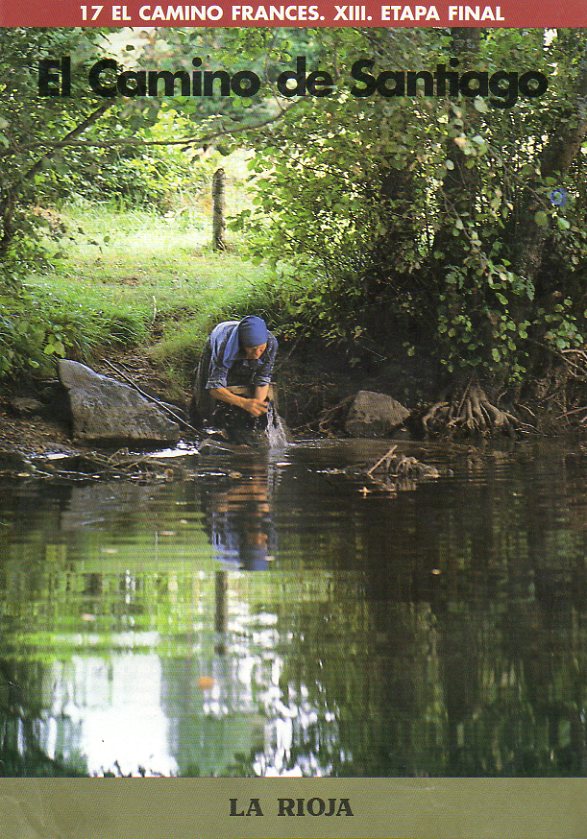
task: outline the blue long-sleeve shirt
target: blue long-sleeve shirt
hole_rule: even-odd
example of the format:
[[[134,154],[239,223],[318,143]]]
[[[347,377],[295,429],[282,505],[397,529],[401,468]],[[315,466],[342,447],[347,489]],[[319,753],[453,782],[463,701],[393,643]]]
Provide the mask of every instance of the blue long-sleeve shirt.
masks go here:
[[[234,330],[238,328],[239,321],[228,321],[218,324],[212,331],[209,338],[211,357],[205,389],[223,388],[227,386],[229,371],[236,364],[250,370],[252,383],[256,388],[271,384],[271,376],[277,353],[278,342],[271,332],[268,333],[267,348],[259,359],[246,359],[242,350],[232,362],[225,363],[224,352],[228,341]]]

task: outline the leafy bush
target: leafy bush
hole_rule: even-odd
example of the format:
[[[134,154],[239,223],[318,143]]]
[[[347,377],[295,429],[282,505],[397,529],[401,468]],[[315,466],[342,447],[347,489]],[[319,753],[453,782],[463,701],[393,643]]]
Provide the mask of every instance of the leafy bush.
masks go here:
[[[25,289],[0,297],[0,379],[31,375],[34,371],[46,375],[52,371],[54,358],[67,357],[82,361],[91,361],[94,350],[99,347],[132,345],[147,336],[148,326],[143,313],[139,312],[96,309],[67,297],[58,298],[48,289]]]

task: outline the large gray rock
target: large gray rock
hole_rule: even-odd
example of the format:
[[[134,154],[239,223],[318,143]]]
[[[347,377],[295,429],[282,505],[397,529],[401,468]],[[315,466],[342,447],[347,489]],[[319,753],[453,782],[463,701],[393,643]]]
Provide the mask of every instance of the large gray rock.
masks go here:
[[[353,437],[382,437],[387,435],[404,423],[411,413],[400,403],[388,395],[376,392],[363,390],[358,392],[350,408],[345,424],[345,431]]]
[[[76,441],[100,444],[150,444],[176,442],[180,435],[179,425],[171,420],[165,413],[129,386],[97,373],[85,365],[69,360],[59,360],[58,365],[59,378],[69,394],[73,425],[73,436]]]

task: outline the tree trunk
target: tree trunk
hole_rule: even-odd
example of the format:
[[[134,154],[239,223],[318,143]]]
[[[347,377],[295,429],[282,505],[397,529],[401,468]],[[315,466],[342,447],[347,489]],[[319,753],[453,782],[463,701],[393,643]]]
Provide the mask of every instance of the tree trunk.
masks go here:
[[[463,296],[467,296],[469,310],[476,334],[487,344],[490,339],[490,325],[478,311],[482,292],[478,288],[476,279],[469,274],[463,279],[464,286],[448,285],[446,281],[448,270],[453,267],[461,269],[471,252],[471,220],[475,218],[475,208],[481,184],[481,176],[477,166],[466,166],[471,159],[465,152],[465,144],[481,130],[482,118],[471,100],[461,97],[461,101],[453,101],[448,103],[448,131],[445,143],[446,167],[440,195],[440,217],[442,221],[437,230],[432,247],[430,284],[434,291],[434,307],[438,306],[438,298],[441,291],[444,296],[446,313],[451,321],[457,318],[463,307]],[[452,28],[451,33],[451,61],[455,62],[454,68],[457,72],[478,67],[483,30],[476,28]],[[460,235],[452,235],[456,226],[460,231]],[[445,337],[439,340],[440,346],[449,339]]]
[[[578,152],[584,139],[587,135],[587,42],[579,29],[574,36],[584,42],[575,91],[570,91],[566,105],[559,115],[558,120],[540,157],[540,167],[541,177],[536,181],[529,183],[521,196],[508,237],[513,246],[513,255],[512,266],[514,271],[530,283],[535,282],[542,263],[545,244],[549,235],[548,227],[538,225],[535,220],[535,213],[548,208],[547,198],[543,196],[544,190],[542,179],[549,177],[562,176],[567,172]]]
[[[4,202],[0,210],[1,225],[0,226],[1,231],[0,240],[0,260],[5,257],[13,238],[15,230],[14,225],[15,197],[13,193],[8,193]]]
[[[480,116],[472,103],[463,98],[456,111],[453,105],[449,109],[449,135],[454,132],[455,136],[448,136],[446,143],[447,170],[442,184],[443,215],[445,222],[439,229],[435,238],[433,250],[443,254],[440,258],[442,266],[449,264],[460,264],[467,250],[463,245],[462,237],[453,237],[452,232],[452,222],[464,213],[472,216],[479,185],[479,173],[476,167],[466,168],[467,158],[459,141],[461,135],[471,135],[475,133],[480,122]],[[482,30],[474,28],[453,28],[451,32],[452,44],[452,58],[459,61],[460,68],[473,68],[478,61]]]
[[[222,251],[226,250],[225,234],[226,230],[225,215],[225,171],[221,168],[214,173],[212,185],[213,213],[213,248],[217,251]]]

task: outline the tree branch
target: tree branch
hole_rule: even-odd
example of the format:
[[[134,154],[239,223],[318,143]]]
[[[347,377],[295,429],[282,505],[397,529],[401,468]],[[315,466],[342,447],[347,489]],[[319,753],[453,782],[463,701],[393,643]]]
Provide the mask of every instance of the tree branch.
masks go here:
[[[0,208],[2,234],[0,238],[0,257],[5,254],[14,235],[14,218],[17,196],[21,185],[25,182],[32,179],[54,155],[57,149],[54,147],[47,150],[29,169],[25,170],[15,183],[6,192]],[[114,104],[114,99],[105,103],[94,111],[66,135],[62,142],[73,140],[93,124]]]
[[[280,120],[303,100],[299,99],[276,114],[255,124],[240,125],[236,127],[222,127],[216,130],[198,137],[186,137],[175,140],[145,140],[135,137],[115,138],[105,141],[74,141],[73,132],[57,142],[40,142],[18,146],[13,149],[18,152],[39,148],[49,148],[48,152],[43,156],[42,160],[53,155],[59,148],[111,148],[119,146],[147,147],[152,146],[193,146],[206,145],[221,137],[233,136],[237,134],[258,131]]]
[[[543,152],[541,162],[541,169],[542,177],[550,176],[556,172],[564,173],[570,166],[581,147],[583,140],[587,134],[587,42],[586,40],[580,63],[576,89],[570,102],[568,110],[561,116],[560,123],[552,134],[550,141],[546,146]]]
[[[71,145],[71,141],[80,135],[92,125],[109,109],[115,104],[114,100],[111,100],[101,106],[93,112],[73,129],[58,143],[51,146],[48,151],[41,156],[22,176],[20,180],[22,181],[30,179],[40,171],[45,163],[53,157],[58,148]],[[44,144],[30,145],[29,148],[42,148]]]

